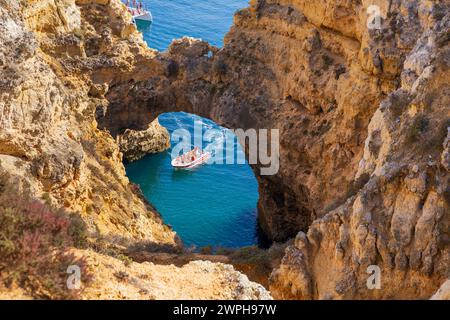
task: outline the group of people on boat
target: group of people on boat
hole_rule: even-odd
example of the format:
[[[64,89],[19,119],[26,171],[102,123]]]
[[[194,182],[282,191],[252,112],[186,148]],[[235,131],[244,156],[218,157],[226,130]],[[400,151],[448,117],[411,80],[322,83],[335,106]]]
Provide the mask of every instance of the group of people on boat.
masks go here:
[[[126,5],[127,7],[129,12],[134,16],[139,14],[143,14],[145,11],[142,1],[138,1],[134,0],[131,1],[129,0],[126,1]]]
[[[198,147],[195,147],[194,149],[190,151],[183,155],[177,157],[177,158],[173,159],[171,163],[174,168],[181,169],[189,169],[203,164],[207,162],[209,159],[211,155],[210,153],[202,150]]]
[[[197,147],[194,148],[194,149],[187,153],[179,157],[179,159],[182,165],[183,164],[190,163],[196,161],[198,157],[199,157],[202,155],[202,151]]]

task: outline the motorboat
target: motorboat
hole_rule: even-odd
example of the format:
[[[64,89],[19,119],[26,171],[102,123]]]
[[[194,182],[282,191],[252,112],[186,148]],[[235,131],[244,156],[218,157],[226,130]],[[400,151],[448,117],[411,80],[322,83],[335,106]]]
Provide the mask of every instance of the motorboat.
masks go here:
[[[128,12],[132,15],[132,20],[135,24],[137,20],[142,21],[151,22],[153,21],[153,17],[150,11],[151,10],[146,9],[143,4],[142,1],[137,2],[136,0],[131,1],[127,0],[125,4],[126,4]]]
[[[153,18],[151,12],[147,10],[143,9],[141,9],[129,8],[131,14],[132,14],[134,22],[135,21],[139,20],[143,21],[152,22],[153,20]]]
[[[204,151],[197,147],[192,150],[191,151],[172,160],[171,164],[174,168],[179,169],[190,169],[196,167],[205,163],[210,159],[211,155],[211,153]]]

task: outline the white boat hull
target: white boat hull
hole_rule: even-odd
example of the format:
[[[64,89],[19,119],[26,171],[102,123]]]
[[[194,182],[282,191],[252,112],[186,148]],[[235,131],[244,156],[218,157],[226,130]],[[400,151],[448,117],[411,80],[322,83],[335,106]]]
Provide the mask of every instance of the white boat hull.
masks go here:
[[[185,163],[181,163],[178,158],[173,160],[172,160],[171,164],[174,168],[179,169],[190,169],[198,166],[208,161],[211,155],[210,153],[204,153],[204,154],[200,156],[200,157],[193,161]]]
[[[147,12],[146,13],[139,15],[134,16],[132,17],[136,20],[140,20],[145,21],[152,22],[152,17],[151,13]]]
[[[142,21],[152,22],[153,20],[153,18],[151,13],[149,10],[133,8],[131,7],[127,7],[128,10],[131,15],[132,15],[133,21],[139,20]]]

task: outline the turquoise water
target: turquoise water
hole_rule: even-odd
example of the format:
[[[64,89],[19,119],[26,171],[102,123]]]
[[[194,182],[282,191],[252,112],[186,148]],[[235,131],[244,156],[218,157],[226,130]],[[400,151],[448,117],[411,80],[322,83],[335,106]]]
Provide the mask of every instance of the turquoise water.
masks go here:
[[[180,236],[186,245],[205,246],[209,245],[233,248],[251,245],[258,243],[256,216],[256,206],[258,198],[258,188],[256,179],[248,164],[207,164],[188,171],[174,170],[171,166],[171,149],[163,153],[147,156],[142,160],[126,165],[127,174],[132,182],[139,184],[145,196],[163,216],[165,222],[171,225]],[[187,113],[168,113],[159,116],[159,122],[168,129],[171,134],[176,130],[181,128],[188,130],[192,136],[189,142],[189,147],[194,146],[194,121],[203,121],[202,128],[203,133],[212,128],[220,130],[221,134],[228,130],[218,126],[213,122]],[[235,160],[239,157],[243,157],[243,152],[241,147],[234,138],[233,143],[225,144],[223,155],[229,154]],[[210,143],[205,139],[201,147],[207,150],[212,150]],[[172,149],[180,141],[172,134]],[[227,149],[234,150],[234,154],[227,153]],[[221,142],[222,138],[213,141]]]
[[[166,50],[168,46],[173,40],[185,36],[189,36],[202,39],[220,48],[223,44],[223,38],[230,28],[233,22],[233,16],[236,10],[244,8],[248,6],[248,0],[143,0],[144,5],[149,8],[152,13],[154,20],[152,24],[145,24],[139,23],[139,27],[144,36],[144,39],[150,47],[162,51]]]

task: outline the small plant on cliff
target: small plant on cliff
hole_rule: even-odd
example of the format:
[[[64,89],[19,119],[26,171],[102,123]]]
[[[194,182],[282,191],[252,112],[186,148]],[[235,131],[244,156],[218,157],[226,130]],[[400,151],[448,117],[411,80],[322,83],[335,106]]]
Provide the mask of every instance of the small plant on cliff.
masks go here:
[[[36,298],[76,298],[79,291],[67,290],[66,281],[68,276],[66,272],[69,265],[77,265],[82,271],[84,283],[88,283],[90,279],[90,274],[86,267],[86,262],[82,259],[77,258],[65,249],[72,247],[83,242],[84,237],[79,221],[62,212],[55,212],[42,202],[28,198],[11,191],[5,191],[0,194],[0,282],[7,287],[18,286]]]
[[[324,54],[321,56],[323,64],[323,68],[324,70],[328,70],[331,65],[333,65],[334,61],[335,60],[331,57],[325,54]]]
[[[7,184],[10,178],[8,173],[7,172],[2,170],[1,167],[1,160],[0,162],[0,194],[1,194],[5,191],[6,191]]]
[[[170,60],[167,65],[166,74],[169,77],[175,77],[178,75],[179,71],[179,66],[177,62],[173,60]]]
[[[411,143],[417,142],[420,138],[422,134],[426,131],[429,126],[429,119],[424,115],[418,115],[412,122],[407,132],[407,141]]]
[[[133,261],[130,257],[122,253],[120,253],[116,255],[116,258],[120,260],[124,263],[124,265],[128,267],[129,266],[130,266]]]
[[[210,244],[209,246],[205,246],[200,248],[200,253],[203,254],[208,255],[212,255],[214,251],[213,247]]]
[[[77,28],[73,30],[73,33],[78,39],[83,40],[84,40],[85,36],[85,34],[83,30],[79,28]]]
[[[291,242],[284,243],[286,244],[275,243],[267,250],[254,246],[245,247],[234,250],[230,253],[225,254],[230,258],[229,262],[238,270],[247,274],[250,280],[258,282],[268,287],[268,279],[273,269],[279,266],[280,264],[286,248]]]
[[[224,60],[220,59],[214,63],[213,68],[214,72],[215,72],[219,75],[226,75],[227,71],[228,71],[228,67]]]

